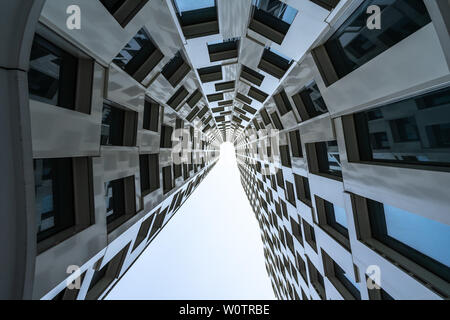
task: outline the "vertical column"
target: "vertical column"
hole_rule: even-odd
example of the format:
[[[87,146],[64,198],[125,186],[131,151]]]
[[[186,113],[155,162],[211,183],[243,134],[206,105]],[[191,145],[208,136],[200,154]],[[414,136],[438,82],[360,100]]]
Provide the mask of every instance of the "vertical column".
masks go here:
[[[17,0],[13,1],[5,0],[0,0],[0,37],[5,48],[0,51],[0,153],[0,254],[2,261],[0,265],[0,299],[30,299],[33,285],[35,254],[36,246],[34,215],[34,187],[31,134],[29,108],[27,77],[28,61],[36,25],[45,0]]]

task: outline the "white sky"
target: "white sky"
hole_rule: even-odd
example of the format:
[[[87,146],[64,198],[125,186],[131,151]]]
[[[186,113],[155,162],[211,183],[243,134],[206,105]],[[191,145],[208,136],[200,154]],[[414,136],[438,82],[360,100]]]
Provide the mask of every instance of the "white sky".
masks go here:
[[[262,243],[258,224],[241,184],[232,143],[226,143],[221,145],[221,156],[218,163],[150,245],[110,293],[107,299],[244,299],[275,299],[265,267]]]

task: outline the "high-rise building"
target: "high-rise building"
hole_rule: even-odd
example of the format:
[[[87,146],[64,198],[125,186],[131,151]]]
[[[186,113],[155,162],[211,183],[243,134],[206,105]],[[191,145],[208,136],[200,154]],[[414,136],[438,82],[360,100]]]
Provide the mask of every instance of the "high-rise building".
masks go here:
[[[278,299],[447,299],[450,295],[450,6],[445,0],[17,0],[0,2],[3,46],[0,56],[0,142],[2,146],[0,194],[2,276],[0,283],[0,298],[67,299],[103,299],[215,165],[222,141],[234,142],[243,187],[259,223],[268,273]]]

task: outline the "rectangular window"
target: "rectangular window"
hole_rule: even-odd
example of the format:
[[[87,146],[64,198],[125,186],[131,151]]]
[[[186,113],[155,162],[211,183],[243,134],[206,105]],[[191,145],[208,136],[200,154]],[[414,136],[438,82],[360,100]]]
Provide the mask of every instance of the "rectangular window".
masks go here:
[[[368,199],[367,204],[372,236],[377,240],[428,270],[441,277],[448,282],[450,281],[450,256],[447,251],[450,245],[450,226],[420,216],[413,213]]]
[[[148,237],[148,240],[151,240],[152,238],[163,226],[167,212],[168,212],[168,208],[166,207],[165,209],[160,212],[156,215],[155,220],[153,224],[152,228]]]
[[[114,230],[136,214],[135,184],[135,176],[130,176],[128,177],[114,180],[105,183],[105,194],[104,196],[106,208],[106,213],[107,229],[108,233]]]
[[[28,73],[28,78],[30,98],[46,103],[69,109],[75,109],[75,97],[77,73],[77,59],[73,56],[52,44],[40,36],[36,34],[33,44],[30,60],[30,69]]]
[[[260,110],[260,114],[262,118],[265,125],[267,125],[271,124],[271,121],[267,112],[265,108],[264,108]]]
[[[173,129],[171,126],[163,125],[161,126],[161,130],[160,147],[163,148],[172,148],[172,135]]]
[[[191,69],[189,65],[185,61],[180,51],[175,54],[175,56],[162,68],[161,74],[168,80],[171,85],[175,88],[189,72]]]
[[[101,145],[112,146],[136,146],[137,124],[137,114],[136,112],[114,107],[105,103],[103,106],[101,134]]]
[[[265,76],[258,72],[244,65],[242,65],[242,69],[241,71],[240,78],[244,79],[256,85],[260,86],[262,83],[265,77]]]
[[[130,243],[129,243],[107,263],[104,267],[99,270],[95,271],[90,283],[86,296],[86,300],[97,300],[112,283],[114,280],[119,278],[122,267],[129,249]]]
[[[300,224],[291,217],[290,219],[293,236],[297,239],[302,246],[303,246],[303,241],[301,228]]]
[[[274,125],[276,129],[281,130],[283,130],[283,126],[281,122],[280,118],[277,112],[275,110],[272,114],[271,112],[271,118]]]
[[[216,65],[214,66],[206,67],[198,69],[197,70],[201,80],[203,84],[204,83],[212,82],[216,81],[223,80],[222,66],[220,65]]]
[[[35,198],[36,218],[37,248],[38,254],[78,233],[94,223],[93,206],[92,171],[92,167],[91,160],[85,156],[80,158],[69,158],[35,159],[34,164]]]
[[[162,169],[163,175],[163,193],[165,194],[172,190],[173,188],[172,170],[171,166],[167,166]]]
[[[448,167],[450,163],[450,111],[450,87],[439,90],[367,111],[343,117],[345,138],[347,142],[347,151],[350,161],[363,161],[411,165],[419,165],[439,167]],[[384,131],[380,133],[382,127]]]
[[[137,236],[134,244],[132,250],[133,251],[137,248],[138,248],[141,243],[146,239],[152,222],[155,216],[154,214],[152,215],[142,222]]]
[[[355,279],[344,270],[322,249],[322,255],[325,274],[329,280],[338,291],[342,295],[345,300],[361,300],[361,294],[359,289],[360,285]],[[354,267],[356,276],[358,276],[356,267]]]
[[[73,196],[74,192],[73,187],[73,171],[71,158],[63,158],[59,159],[40,159],[34,160],[35,184],[37,223],[37,238],[39,242],[51,236],[69,228],[75,224],[74,201]]]
[[[276,78],[281,79],[290,67],[292,63],[292,59],[284,56],[280,53],[274,51],[274,49],[269,48],[265,48],[258,66],[258,68],[266,72]]]
[[[159,113],[160,107],[157,103],[152,101],[146,100],[144,106],[144,114],[143,125],[143,129],[148,130],[155,132],[159,132]]]
[[[137,33],[113,60],[114,63],[139,82],[143,81],[146,77],[158,64],[162,59],[164,57],[160,50],[154,45],[147,32],[143,27]]]
[[[361,300],[361,295],[359,289],[359,284],[350,276],[338,265],[333,261],[334,270],[335,276],[340,282],[351,294],[356,300]]]
[[[311,262],[309,258],[307,257],[308,268],[309,272],[310,280],[311,284],[317,292],[321,298],[321,299],[325,300],[326,299],[326,295],[325,290],[324,281],[323,277]]]
[[[291,160],[290,156],[289,147],[286,145],[279,147],[280,151],[281,160],[281,164],[286,167],[291,168]]]
[[[182,0],[175,0],[174,3],[177,10],[177,15],[184,35],[186,39],[189,39],[211,35],[219,33],[219,27],[216,3],[215,0],[204,0],[200,1]]]
[[[28,86],[30,99],[36,100],[44,103],[88,114],[90,115],[94,64],[93,60],[89,58],[80,58],[84,55],[80,52],[80,57],[76,57],[72,52],[77,50],[70,50],[71,53],[56,46],[36,33],[34,39],[31,51],[28,75]]]
[[[319,225],[324,231],[334,238],[346,248],[350,251],[349,232],[348,234],[347,216],[344,208],[342,208],[315,195],[316,206]]]
[[[340,181],[342,178],[342,172],[339,152],[338,148],[337,141],[330,141],[326,142],[322,142],[311,144],[306,144],[307,150],[308,162],[309,168],[311,173],[319,174],[323,174],[328,176],[338,178]]]
[[[293,184],[288,181],[286,181],[286,197],[289,202],[290,203],[295,207],[296,207],[296,203],[295,198]]]
[[[315,233],[314,228],[308,223],[304,220],[303,221],[303,225],[305,237],[306,242],[310,245],[313,250],[317,252],[317,247]]]
[[[249,25],[250,29],[279,44],[283,42],[285,35],[286,35],[298,12],[296,9],[278,0],[271,0],[267,1],[261,0],[252,0],[253,8],[253,15]]]
[[[143,196],[144,196],[160,188],[159,163],[159,154],[145,154],[140,156],[140,170],[141,188],[141,192]]]
[[[284,89],[279,92],[279,93],[274,95],[273,98],[278,109],[281,115],[282,116],[292,110],[292,107],[290,102],[286,94]]]
[[[301,91],[297,94],[292,97],[298,112],[302,120],[305,121],[323,114],[328,112],[327,107],[315,82],[314,82]]]
[[[177,178],[182,176],[182,168],[181,164],[178,165],[176,164],[173,165],[174,179],[178,179]]]
[[[307,276],[306,264],[300,255],[297,252],[296,259],[297,265],[297,269],[298,269],[303,279],[306,283],[308,283]]]
[[[222,42],[216,43],[209,43],[207,44],[209,56],[210,58],[210,62],[214,62],[224,60],[232,59],[238,57],[239,39],[237,38],[231,38],[233,39],[228,39]]]
[[[294,179],[295,181],[297,198],[301,201],[307,205],[311,207],[312,205],[310,190],[309,182],[308,178],[298,175],[294,174]]]
[[[282,169],[275,168],[276,172],[276,179],[277,183],[280,188],[284,189],[284,180],[283,173]],[[274,188],[275,190],[277,189],[275,188]]]
[[[342,78],[417,31],[432,21],[422,0],[413,1],[407,0],[397,0],[387,2],[383,0],[364,1],[360,7],[359,7],[324,45],[338,78]],[[381,20],[384,26],[379,30],[371,30],[366,26],[367,20],[367,12],[368,6],[377,5],[381,8]]]
[[[295,157],[302,158],[303,156],[303,152],[302,148],[300,135],[298,130],[293,131],[289,132],[290,145],[291,145],[292,152],[292,156]]]

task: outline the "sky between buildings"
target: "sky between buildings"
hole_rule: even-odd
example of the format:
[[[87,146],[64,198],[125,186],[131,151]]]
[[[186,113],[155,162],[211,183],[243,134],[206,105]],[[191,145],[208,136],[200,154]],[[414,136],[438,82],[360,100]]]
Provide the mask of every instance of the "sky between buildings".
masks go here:
[[[156,238],[105,299],[270,299],[275,299],[265,267],[262,242],[259,230],[259,226],[241,185],[232,143],[226,143],[221,145],[221,156],[217,164]]]

